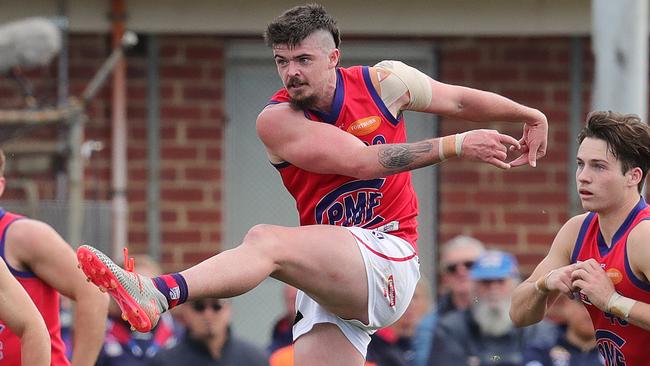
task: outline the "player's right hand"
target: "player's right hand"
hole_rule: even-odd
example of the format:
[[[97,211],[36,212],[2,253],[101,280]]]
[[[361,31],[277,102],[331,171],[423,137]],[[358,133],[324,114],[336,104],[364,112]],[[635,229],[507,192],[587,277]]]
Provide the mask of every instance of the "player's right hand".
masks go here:
[[[512,166],[505,162],[508,151],[508,145],[513,146],[518,150],[522,148],[518,140],[508,135],[502,134],[495,130],[483,129],[467,131],[462,143],[461,153],[461,157],[467,158],[471,160],[480,161],[493,165],[502,169],[508,169]]]

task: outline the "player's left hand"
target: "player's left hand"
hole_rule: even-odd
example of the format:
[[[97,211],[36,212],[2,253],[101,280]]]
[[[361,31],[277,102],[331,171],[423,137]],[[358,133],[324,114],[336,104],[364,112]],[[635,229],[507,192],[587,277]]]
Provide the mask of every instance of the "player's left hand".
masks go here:
[[[608,301],[615,290],[612,282],[607,274],[596,260],[592,258],[585,261],[577,263],[574,271],[571,276],[573,286],[581,291],[593,305],[603,311],[607,311]]]
[[[524,129],[522,137],[519,141],[521,148],[517,150],[522,154],[510,163],[510,166],[515,167],[530,163],[530,166],[535,167],[537,159],[544,157],[546,153],[548,134],[548,123],[546,117],[543,113],[539,112],[539,116],[536,121],[524,124]],[[515,150],[511,146],[511,150]]]

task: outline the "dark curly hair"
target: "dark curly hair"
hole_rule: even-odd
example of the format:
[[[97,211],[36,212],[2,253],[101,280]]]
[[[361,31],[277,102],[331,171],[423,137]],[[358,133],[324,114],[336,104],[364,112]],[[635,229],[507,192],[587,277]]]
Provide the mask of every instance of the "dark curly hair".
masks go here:
[[[650,127],[640,119],[637,115],[629,114],[621,114],[610,111],[593,111],[587,117],[587,124],[579,134],[578,139],[579,145],[586,137],[599,139],[605,141],[614,157],[621,162],[622,170],[623,174],[632,168],[639,167],[642,171],[642,178],[638,186],[638,191],[641,192],[646,177],[650,166]]]
[[[286,11],[267,26],[264,36],[266,44],[270,47],[276,44],[285,44],[291,47],[295,46],[313,33],[320,30],[328,31],[332,36],[337,49],[340,43],[340,33],[335,19],[327,13],[324,7],[319,4],[309,4],[294,7]]]

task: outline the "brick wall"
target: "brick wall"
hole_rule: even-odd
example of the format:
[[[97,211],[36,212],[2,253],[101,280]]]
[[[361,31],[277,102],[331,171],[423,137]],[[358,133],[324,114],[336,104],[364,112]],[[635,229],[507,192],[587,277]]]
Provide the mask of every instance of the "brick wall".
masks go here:
[[[476,236],[490,246],[517,252],[526,272],[545,254],[555,233],[567,216],[567,137],[570,40],[563,38],[455,38],[439,40],[440,60],[440,79],[445,82],[471,86],[499,93],[542,110],[549,116],[551,144],[547,156],[535,169],[524,167],[507,172],[482,164],[467,162],[450,162],[441,166],[439,242],[461,233]],[[160,63],[162,160],[161,171],[163,263],[168,270],[186,266],[209,256],[219,247],[222,234],[221,222],[223,110],[223,38],[211,36],[160,36],[161,58]],[[146,211],[147,168],[146,119],[146,67],[144,54],[134,54],[128,58],[128,162],[129,244],[132,252],[144,252],[147,244]],[[96,200],[110,200],[110,85],[108,83],[88,108],[90,118],[86,128],[86,138],[104,141],[106,148],[92,157],[86,170],[86,198]],[[70,73],[72,94],[78,95],[109,52],[108,38],[100,35],[73,35],[70,44]],[[51,162],[43,170],[28,172],[9,172],[9,177],[25,175],[38,181],[42,198],[54,198],[53,169]],[[441,124],[442,135],[479,127],[496,128],[517,137],[521,134],[520,127],[506,124],[477,125],[446,119]],[[54,102],[56,69],[55,65],[49,68],[30,73],[36,80],[37,92]],[[3,79],[0,83],[1,107],[21,106],[12,85]],[[56,130],[43,131],[22,140],[26,143],[40,143],[56,138]],[[5,197],[21,198],[21,192],[10,190]],[[590,80],[588,65],[584,80]]]
[[[210,256],[220,244],[221,234],[221,166],[223,126],[223,41],[215,37],[162,37],[160,42],[161,132],[161,224],[163,262],[174,267],[197,262]],[[129,243],[133,248],[144,250],[147,238],[146,213],[147,166],[146,119],[146,69],[145,58],[129,61],[129,185],[128,196],[130,212]]]
[[[163,263],[167,269],[179,268],[209,257],[221,245],[221,167],[223,124],[223,40],[218,37],[202,36],[171,37],[160,37],[161,171],[161,224]],[[147,109],[146,58],[142,51],[128,56],[127,84],[128,184],[129,223],[128,244],[133,253],[146,251],[147,239],[146,215],[147,205]],[[110,80],[88,107],[89,119],[85,130],[86,138],[104,142],[105,149],[94,154],[86,167],[86,198],[94,200],[110,200],[111,112],[110,103],[111,91]],[[107,37],[100,35],[73,35],[70,41],[70,86],[72,95],[79,95],[110,51]],[[53,199],[55,188],[53,181],[55,166],[52,158],[37,171],[17,172],[20,160],[26,161],[32,157],[10,155],[11,163],[7,176],[11,178],[26,177],[38,182],[42,199]],[[49,103],[56,103],[56,64],[47,69],[29,73],[36,82],[38,97],[47,92]],[[0,85],[4,108],[22,106],[12,84],[3,79]],[[20,140],[27,145],[55,140],[57,134],[55,129],[37,130]],[[22,190],[8,190],[4,198],[20,199],[24,197]]]
[[[567,186],[569,158],[568,135],[570,81],[570,41],[565,38],[472,38],[447,40],[443,42],[440,63],[440,76],[445,82],[470,86],[501,94],[544,112],[549,119],[549,146],[546,157],[539,161],[537,168],[521,167],[505,172],[487,165],[468,162],[459,162],[443,165],[440,176],[440,240],[444,241],[460,233],[474,236],[488,245],[517,253],[523,272],[530,272],[546,253],[557,231],[568,217],[569,207],[569,191]],[[585,53],[583,110],[588,112],[589,85],[591,81],[591,59],[588,42],[584,40]],[[445,135],[477,127],[467,122],[443,120],[441,134]],[[494,123],[489,126],[518,138],[522,134],[521,127],[502,123]]]
[[[567,218],[569,193],[567,182],[568,155],[568,133],[570,81],[570,40],[566,38],[479,38],[442,40],[440,62],[440,79],[445,82],[470,86],[498,93],[544,112],[549,120],[549,146],[546,157],[539,161],[537,168],[521,167],[506,171],[487,165],[465,161],[445,164],[441,167],[439,196],[440,204],[440,243],[460,233],[476,237],[491,247],[516,252],[525,273],[531,271],[547,251],[557,231]],[[479,127],[466,122],[442,119],[440,134],[444,135]],[[521,126],[504,123],[493,123],[487,128],[493,128],[518,138],[522,135]],[[590,78],[590,56],[585,54],[585,90],[587,92]],[[586,41],[584,50],[590,50]]]

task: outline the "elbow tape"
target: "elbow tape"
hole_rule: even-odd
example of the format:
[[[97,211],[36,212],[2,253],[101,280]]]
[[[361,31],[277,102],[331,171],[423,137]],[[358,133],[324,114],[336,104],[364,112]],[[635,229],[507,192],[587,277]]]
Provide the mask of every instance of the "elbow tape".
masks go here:
[[[410,103],[404,108],[408,110],[423,111],[431,104],[432,94],[430,79],[427,75],[416,69],[398,61],[392,61],[384,60],[374,66],[383,68],[389,71],[403,83],[408,91],[410,96]]]

